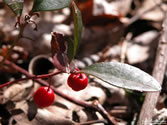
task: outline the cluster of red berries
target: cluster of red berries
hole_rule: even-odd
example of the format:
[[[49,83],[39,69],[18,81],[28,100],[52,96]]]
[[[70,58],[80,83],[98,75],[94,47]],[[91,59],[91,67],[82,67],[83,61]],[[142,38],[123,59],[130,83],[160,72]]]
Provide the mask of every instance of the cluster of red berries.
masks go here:
[[[34,101],[37,105],[37,106],[41,108],[50,106],[54,101],[54,92],[50,87],[46,86],[45,87],[41,87],[34,93],[33,97]],[[79,91],[85,89],[88,84],[88,79],[86,75],[87,74],[81,73],[71,73],[68,78],[67,82],[69,86],[70,87],[75,91]],[[79,71],[77,68],[76,71]]]

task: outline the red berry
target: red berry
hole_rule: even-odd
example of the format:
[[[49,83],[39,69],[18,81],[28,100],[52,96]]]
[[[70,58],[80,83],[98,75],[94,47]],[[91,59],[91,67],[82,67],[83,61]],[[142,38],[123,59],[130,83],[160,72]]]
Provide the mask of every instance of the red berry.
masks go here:
[[[85,89],[88,84],[88,79],[86,74],[82,73],[74,74],[72,72],[68,78],[67,82],[69,86],[70,87],[75,91],[79,91],[84,89],[84,87]]]
[[[53,91],[50,87],[49,89],[48,86],[44,86],[46,87],[41,87],[35,92],[33,96],[34,100],[34,101],[37,105],[37,106],[41,108],[49,106],[54,102],[54,96],[55,96]]]

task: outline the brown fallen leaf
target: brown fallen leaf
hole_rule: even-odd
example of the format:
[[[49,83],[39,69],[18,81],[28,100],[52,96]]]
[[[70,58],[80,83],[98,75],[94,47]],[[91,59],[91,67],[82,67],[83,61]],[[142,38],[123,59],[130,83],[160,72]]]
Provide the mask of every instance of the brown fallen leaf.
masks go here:
[[[120,10],[115,9],[104,0],[99,1],[97,0],[90,0],[82,1],[78,0],[77,2],[76,0],[76,3],[78,6],[82,14],[83,21],[84,25],[103,25],[112,21],[120,18],[121,16],[122,18],[122,14],[118,11]],[[112,8],[112,9],[109,10],[109,14],[107,9],[110,9],[108,8]],[[100,5],[99,3],[100,1]]]

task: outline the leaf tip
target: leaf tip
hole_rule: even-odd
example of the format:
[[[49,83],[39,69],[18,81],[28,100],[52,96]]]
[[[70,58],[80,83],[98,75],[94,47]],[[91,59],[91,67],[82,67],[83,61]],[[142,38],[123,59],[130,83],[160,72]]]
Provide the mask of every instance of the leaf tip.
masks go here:
[[[157,84],[155,86],[155,90],[157,91],[161,91],[162,88],[161,87],[160,83],[158,81]]]

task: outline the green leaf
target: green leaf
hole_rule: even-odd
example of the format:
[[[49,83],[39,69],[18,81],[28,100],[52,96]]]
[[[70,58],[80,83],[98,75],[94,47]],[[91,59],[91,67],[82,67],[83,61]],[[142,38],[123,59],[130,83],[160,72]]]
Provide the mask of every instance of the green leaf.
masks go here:
[[[21,16],[22,13],[24,0],[3,0],[8,6],[15,14],[17,16]]]
[[[131,66],[130,65],[116,62],[104,62],[102,63],[97,63],[89,66],[83,70],[81,70],[81,72],[94,76],[107,83],[118,87],[129,89],[143,91],[160,91],[161,89],[161,87],[159,83],[151,76],[145,72],[135,67]]]
[[[56,10],[61,9],[67,7],[71,6],[70,5],[70,0],[34,0],[34,2],[32,12],[47,11]]]
[[[73,44],[73,41],[70,39],[68,39],[68,48],[67,53],[70,63],[74,57],[75,56],[73,52],[73,46],[74,48]]]
[[[74,1],[72,1],[72,8],[74,23],[74,46],[73,50],[74,56],[76,55],[79,44],[81,39],[82,27],[82,17],[80,11],[76,5]]]

